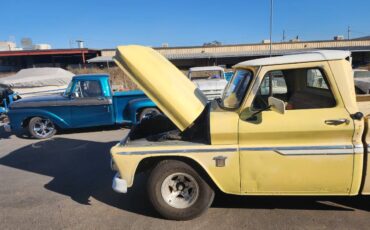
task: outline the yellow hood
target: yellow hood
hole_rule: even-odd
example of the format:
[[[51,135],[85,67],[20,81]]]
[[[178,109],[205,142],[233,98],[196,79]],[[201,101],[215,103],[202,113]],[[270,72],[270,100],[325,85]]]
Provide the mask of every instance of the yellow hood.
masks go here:
[[[160,108],[162,112],[166,114],[173,123],[182,131],[189,127],[202,112],[207,104],[207,99],[202,93],[185,75],[163,56],[151,48],[140,46],[133,45],[129,46],[118,46],[114,59],[116,63],[145,93]]]

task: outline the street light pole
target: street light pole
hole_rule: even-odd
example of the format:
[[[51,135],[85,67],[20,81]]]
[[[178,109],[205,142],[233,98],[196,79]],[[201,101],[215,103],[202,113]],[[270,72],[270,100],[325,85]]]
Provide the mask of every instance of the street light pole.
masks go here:
[[[273,19],[273,0],[270,0],[270,58],[272,55],[272,35]]]

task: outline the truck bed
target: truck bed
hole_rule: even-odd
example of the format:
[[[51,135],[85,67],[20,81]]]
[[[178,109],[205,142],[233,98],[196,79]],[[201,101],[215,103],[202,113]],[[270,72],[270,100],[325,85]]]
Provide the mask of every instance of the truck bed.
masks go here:
[[[364,160],[364,174],[363,179],[364,177],[362,192],[362,194],[370,194],[370,160],[368,156],[369,152],[370,138],[370,132],[368,131],[370,112],[370,97],[369,93],[364,95],[357,95],[356,99],[358,105],[359,111],[363,113],[364,115],[365,126],[364,130],[363,139],[365,151]]]

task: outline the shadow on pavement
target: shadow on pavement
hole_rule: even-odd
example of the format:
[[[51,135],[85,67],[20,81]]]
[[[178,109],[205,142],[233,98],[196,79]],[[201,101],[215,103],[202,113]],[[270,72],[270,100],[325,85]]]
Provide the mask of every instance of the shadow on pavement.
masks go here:
[[[0,127],[0,140],[3,139],[9,139],[12,134],[8,132],[4,132],[6,131],[2,128],[4,127]]]
[[[75,201],[81,204],[90,205],[90,196],[102,202],[115,207],[132,212],[144,215],[156,217],[156,213],[151,207],[147,199],[143,175],[139,175],[135,185],[128,194],[118,194],[111,189],[111,184],[114,173],[110,168],[110,157],[109,150],[116,142],[101,143],[97,142],[71,139],[61,138],[55,138],[29,145],[12,152],[0,159],[0,165],[3,165],[27,171],[52,177],[53,178],[49,183],[44,186],[48,190],[68,196]]]
[[[104,143],[80,140],[61,138],[55,138],[29,145],[12,152],[0,159],[0,164],[18,169],[49,176],[54,178],[44,186],[48,190],[68,196],[75,201],[81,204],[89,205],[91,196],[99,201],[114,207],[131,212],[147,216],[158,217],[158,215],[153,209],[150,204],[146,194],[144,175],[138,175],[135,179],[134,187],[129,189],[128,194],[117,194],[111,188],[111,183],[114,173],[110,169],[110,157],[109,150],[116,142]],[[370,207],[369,203],[365,197],[274,197],[270,196],[258,197],[246,197],[218,194],[212,206],[217,208],[260,209],[327,210],[336,210],[351,211],[355,209],[359,209],[369,211]]]
[[[80,133],[84,133],[102,131],[107,131],[118,130],[124,128],[123,126],[119,126],[116,125],[112,126],[106,126],[92,127],[86,128],[70,129],[58,130],[55,136],[58,137],[59,134],[67,134]],[[12,131],[13,132],[5,132],[4,127],[0,126],[0,140],[3,139],[8,139],[11,135],[15,135],[19,138],[26,139],[33,139],[28,133],[27,129],[25,128],[16,132]]]

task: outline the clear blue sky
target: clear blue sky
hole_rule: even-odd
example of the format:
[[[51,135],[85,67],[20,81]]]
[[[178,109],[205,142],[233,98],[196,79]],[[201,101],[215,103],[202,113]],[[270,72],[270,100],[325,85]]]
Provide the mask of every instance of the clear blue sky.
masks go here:
[[[90,48],[113,48],[120,44],[140,44],[154,46],[159,46],[163,43],[167,43],[171,46],[194,45],[201,45],[205,42],[217,40],[225,44],[242,43],[256,43],[269,37],[269,0],[227,0],[223,1],[195,0],[105,0],[2,0],[1,5],[0,22],[0,40],[8,40],[11,35],[19,45],[21,37],[31,37],[34,43],[49,43],[55,48],[68,48],[71,40],[81,39],[86,41],[86,46]],[[273,41],[282,41],[282,30],[286,30],[287,38],[291,39],[297,35],[303,40],[314,40],[331,39],[335,35],[341,34],[346,35],[348,24],[353,28],[352,37],[358,37],[370,35],[370,0],[274,0],[274,18]]]

